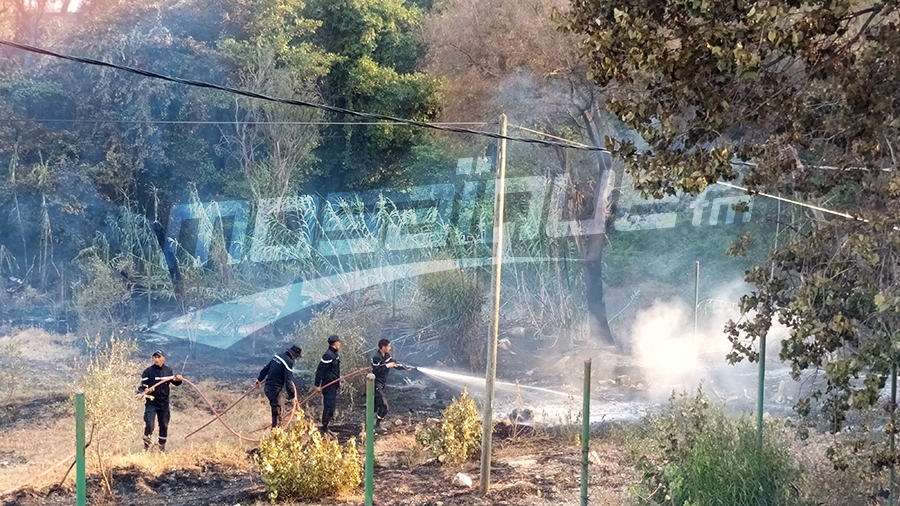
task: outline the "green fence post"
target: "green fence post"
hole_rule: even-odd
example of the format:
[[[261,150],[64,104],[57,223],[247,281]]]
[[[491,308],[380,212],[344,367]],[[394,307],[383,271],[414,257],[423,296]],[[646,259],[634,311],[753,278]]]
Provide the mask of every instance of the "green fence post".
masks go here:
[[[581,484],[581,505],[586,506],[588,503],[588,476],[589,454],[590,422],[590,400],[591,366],[591,359],[584,361],[583,412],[582,443],[582,461]]]
[[[893,462],[893,456],[895,449],[896,427],[897,421],[896,417],[897,389],[897,366],[895,362],[891,368],[891,412],[890,417],[891,423],[890,446],[890,450],[892,457],[892,462],[889,471],[889,506],[895,506],[895,466]]]
[[[374,382],[375,378],[374,374],[370,373],[366,376],[366,450],[365,473],[365,506],[373,506],[373,484],[374,462],[374,425],[375,421],[374,408]]]
[[[757,421],[757,429],[759,442],[762,444],[763,436],[763,418],[765,391],[764,392],[765,378],[766,346],[766,335],[764,334],[760,337],[759,346],[759,361],[758,384]]]
[[[75,395],[76,413],[76,506],[86,506],[86,478],[85,455],[85,398],[83,392]]]

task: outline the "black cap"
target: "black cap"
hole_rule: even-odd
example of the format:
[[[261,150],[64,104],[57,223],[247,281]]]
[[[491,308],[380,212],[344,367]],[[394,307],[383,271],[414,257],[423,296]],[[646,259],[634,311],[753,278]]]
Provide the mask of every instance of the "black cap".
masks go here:
[[[328,339],[328,344],[333,344],[337,342],[341,342],[341,338],[337,335],[331,335]]]
[[[298,357],[302,356],[302,352],[301,348],[295,345],[293,345],[286,351],[292,355],[296,357]]]
[[[153,352],[152,356],[157,356],[165,357],[165,353],[160,349],[158,349]]]

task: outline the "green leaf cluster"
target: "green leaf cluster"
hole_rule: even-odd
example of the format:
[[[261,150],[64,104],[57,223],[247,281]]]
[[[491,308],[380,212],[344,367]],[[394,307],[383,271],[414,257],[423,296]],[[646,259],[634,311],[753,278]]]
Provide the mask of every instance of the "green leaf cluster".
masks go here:
[[[459,399],[454,398],[450,405],[443,411],[440,423],[431,426],[417,425],[415,432],[415,438],[418,445],[428,450],[439,458],[441,462],[453,465],[457,465],[466,462],[476,455],[480,449],[482,428],[476,405],[473,399],[468,396],[467,388],[461,392]]]
[[[274,428],[260,443],[257,463],[270,500],[286,501],[304,499],[317,499],[345,494],[357,488],[361,482],[361,468],[360,457],[353,437],[343,446],[334,438],[321,436],[314,421],[298,408],[294,413],[293,425],[288,429]]]

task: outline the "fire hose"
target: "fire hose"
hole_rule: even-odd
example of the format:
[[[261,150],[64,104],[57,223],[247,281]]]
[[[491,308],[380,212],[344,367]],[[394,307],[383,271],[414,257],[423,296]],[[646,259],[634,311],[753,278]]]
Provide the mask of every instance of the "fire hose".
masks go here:
[[[221,417],[256,389],[259,385],[254,386],[219,414],[206,399],[196,386],[188,382],[192,386],[196,389],[201,396],[207,403],[213,413],[214,418],[185,436],[185,439],[193,435],[218,420],[228,430],[233,434],[243,440],[250,442],[260,442],[260,440],[248,438],[238,433],[229,427]],[[345,375],[321,387],[323,389],[328,387],[340,381],[356,376],[365,372],[371,371],[371,367],[365,367]],[[296,404],[302,406],[311,400],[320,391],[314,391]],[[265,426],[252,432],[257,432],[269,428],[269,426]],[[159,383],[170,381],[175,378],[166,378]],[[295,399],[297,396],[296,387],[292,384],[293,389],[294,387]]]
[[[210,401],[206,397],[200,389],[192,382],[182,377],[181,380],[193,388],[207,405],[215,417],[212,421],[219,420],[227,430],[240,439],[250,442],[259,443],[261,440],[249,438],[240,434],[227,425]],[[171,376],[163,378],[143,392],[136,393],[136,398],[145,397],[149,397],[152,401],[152,396],[147,396],[144,392],[154,390],[157,386],[170,381],[175,380],[175,376]]]
[[[318,388],[312,392],[303,399],[297,402],[298,407],[302,406],[308,402],[323,390],[337,383],[363,373],[371,371],[371,367],[365,367],[342,376]],[[267,426],[255,430],[252,432],[258,432],[270,428]],[[286,427],[291,423],[289,422],[283,426]]]
[[[211,420],[187,435],[185,439],[198,432],[218,420],[232,434],[244,441],[258,443],[262,440],[246,437],[232,429],[222,418],[225,414],[260,386],[255,385],[224,410],[220,414],[195,383],[183,377],[180,379],[193,388],[207,405],[214,416]],[[324,389],[346,379],[371,371],[371,367],[365,367],[345,375],[324,385],[319,389],[312,392],[297,403],[299,407],[308,402]],[[50,467],[40,474],[13,488],[0,492],[0,497],[6,496],[20,490],[32,482],[49,473],[66,462],[71,460],[75,457],[73,453]],[[144,392],[155,390],[159,385],[175,380],[175,375],[161,379],[146,390],[135,395],[135,399],[146,398],[153,400],[153,396],[148,395]],[[412,367],[397,365],[408,369],[412,369]],[[292,384],[296,397],[296,386]],[[263,430],[267,427],[257,430]],[[93,438],[93,429],[91,440]]]

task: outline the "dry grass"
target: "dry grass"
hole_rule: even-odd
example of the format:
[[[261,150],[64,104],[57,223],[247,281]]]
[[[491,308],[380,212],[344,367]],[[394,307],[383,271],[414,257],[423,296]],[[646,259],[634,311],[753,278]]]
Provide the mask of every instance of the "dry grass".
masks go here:
[[[27,379],[9,400],[10,416],[0,415],[0,492],[25,483],[73,453],[75,449],[75,430],[74,407],[57,403],[51,407],[48,398],[67,398],[72,392],[72,379],[77,376],[74,366],[78,354],[74,336],[52,334],[39,329],[5,331],[0,337],[0,347],[14,341],[20,344]],[[170,469],[199,467],[213,463],[249,470],[253,465],[247,452],[257,445],[241,441],[217,422],[185,441],[185,436],[213,417],[209,409],[186,384],[172,389],[172,417],[170,422],[168,454],[143,452],[141,438],[143,422],[135,419],[134,435],[104,450],[111,452],[104,462],[111,467],[135,467],[154,477]],[[252,432],[269,424],[269,406],[261,392],[255,392],[226,415],[225,420],[234,430],[253,438],[260,438],[263,432]],[[243,393],[221,388],[220,384],[205,382],[197,384],[219,411],[231,404]],[[69,466],[66,462],[44,476],[28,484],[29,488],[39,489],[59,483]],[[99,471],[96,456],[88,447],[87,472],[93,475]],[[67,477],[68,485],[74,481],[74,472]],[[135,386],[140,371],[135,370]]]
[[[112,468],[136,468],[146,478],[156,478],[168,472],[178,470],[204,469],[212,465],[248,470],[253,469],[253,464],[249,457],[246,449],[238,445],[227,442],[193,443],[164,453],[139,451],[116,455],[109,458],[108,463]]]
[[[25,483],[74,452],[75,446],[74,415],[46,420],[38,420],[29,427],[10,429],[3,428],[3,435],[0,439],[0,492]],[[30,485],[36,489],[59,482],[69,465],[64,464]],[[8,461],[7,465],[1,464]]]
[[[53,362],[59,365],[70,363],[77,353],[75,346],[75,336],[71,334],[62,335],[48,332],[40,328],[20,329],[0,328],[0,348],[6,345],[14,339],[21,346],[21,355],[24,360]]]

